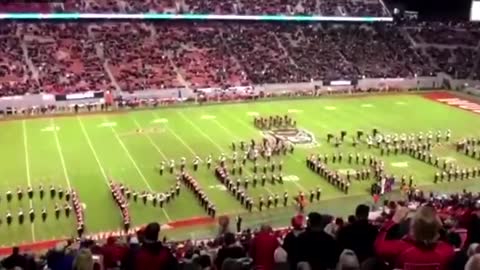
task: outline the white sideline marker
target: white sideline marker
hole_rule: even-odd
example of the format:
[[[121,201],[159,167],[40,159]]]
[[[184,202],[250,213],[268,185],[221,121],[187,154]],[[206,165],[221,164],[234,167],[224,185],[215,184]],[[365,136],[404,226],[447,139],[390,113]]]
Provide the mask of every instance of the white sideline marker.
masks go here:
[[[113,127],[117,126],[117,123],[115,122],[105,122],[101,124],[100,123],[99,127]]]
[[[394,103],[397,105],[406,105],[407,103],[402,101],[398,101]]]
[[[288,109],[288,113],[299,113],[303,112],[303,110],[293,109]]]
[[[361,107],[368,108],[375,107],[371,104],[362,104]]]
[[[168,123],[168,119],[164,118],[158,118],[156,119],[155,119],[151,122],[154,123]]]
[[[391,166],[399,168],[405,168],[409,166],[408,163],[409,162],[395,162],[391,163]]]
[[[257,112],[247,112],[247,115],[252,116],[258,116],[261,115]]]
[[[335,110],[338,108],[334,106],[325,106],[325,108],[324,106],[325,110]]]
[[[52,126],[54,125],[46,127],[40,130],[43,132],[48,132],[59,131],[60,129],[60,127],[56,126]]]
[[[212,115],[203,115],[202,114],[201,119],[208,120],[216,119],[216,116]]]

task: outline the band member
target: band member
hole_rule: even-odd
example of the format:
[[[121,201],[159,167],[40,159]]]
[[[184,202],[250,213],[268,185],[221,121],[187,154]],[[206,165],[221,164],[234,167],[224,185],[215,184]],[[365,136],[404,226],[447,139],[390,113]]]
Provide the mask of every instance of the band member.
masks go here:
[[[260,197],[259,202],[259,211],[262,211],[263,209],[264,201],[263,197]]]
[[[54,186],[52,185],[51,184],[50,191],[50,195],[52,199],[55,197],[56,191]]]
[[[30,200],[31,199],[33,198],[33,189],[30,185],[27,189],[27,194]]]
[[[29,213],[30,222],[34,222],[35,215],[34,210],[33,208],[30,208]]]
[[[40,184],[39,189],[39,193],[40,199],[43,199],[44,195],[44,189],[42,184]]]
[[[10,202],[12,199],[12,193],[10,190],[6,192],[6,196],[7,202]]]
[[[21,201],[23,197],[23,192],[21,188],[19,187],[17,187],[17,197],[19,201]]]
[[[63,199],[64,192],[62,188],[60,187],[58,190],[58,195],[59,199]]]
[[[45,222],[47,218],[47,211],[44,207],[42,210],[41,217],[42,215],[42,221]]]
[[[274,199],[274,206],[277,207],[278,205],[279,199],[279,195],[277,194],[275,194]]]
[[[8,213],[7,211],[6,218],[7,225],[10,225],[12,222],[12,215],[9,211]]]
[[[159,174],[162,175],[163,175],[164,170],[165,168],[164,163],[166,162],[162,161],[160,166],[159,169]]]
[[[18,213],[18,221],[20,225],[22,225],[24,221],[24,214],[22,209],[20,209]]]
[[[56,204],[55,205],[55,210],[54,208],[55,214],[56,219],[59,219],[61,210],[59,206]]]
[[[64,207],[65,215],[67,218],[68,218],[70,214],[71,210],[71,206],[67,203],[66,202]]]
[[[208,169],[210,169],[212,161],[212,159],[211,155],[209,155],[206,160],[207,168]]]
[[[317,186],[316,193],[316,200],[319,201],[321,196],[321,189],[318,187]]]

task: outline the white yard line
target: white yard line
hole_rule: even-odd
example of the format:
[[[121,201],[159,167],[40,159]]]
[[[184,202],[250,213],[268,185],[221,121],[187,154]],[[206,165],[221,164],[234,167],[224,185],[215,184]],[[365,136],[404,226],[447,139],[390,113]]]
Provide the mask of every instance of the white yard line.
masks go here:
[[[238,141],[242,139],[239,137],[228,129],[228,128],[223,125],[217,120],[215,118],[214,122],[223,130],[231,136],[229,137],[235,138],[235,141]]]
[[[113,126],[110,127],[114,135],[126,154],[132,163],[145,184],[149,190],[149,191],[154,192],[153,188],[151,186],[146,178],[140,169],[138,165],[131,154],[126,146]],[[168,221],[169,222],[173,221],[171,219],[164,208],[162,208],[162,210],[164,214]],[[105,121],[108,122],[108,118],[104,118]]]
[[[209,136],[209,135],[202,131],[202,129],[200,128],[187,117],[185,116],[183,112],[179,111],[176,112],[187,122],[200,134],[208,140],[215,146],[223,153],[225,152],[225,150]]]
[[[53,128],[53,132],[57,147],[63,171],[67,185],[68,189],[70,190],[72,189],[71,184],[68,173],[66,165],[64,158],[62,149],[58,136],[57,132],[58,132],[56,127],[55,122],[53,118],[51,118],[51,124]]]
[[[150,143],[157,151],[162,157],[165,161],[168,161],[168,159],[165,154],[164,154],[156,143],[152,140],[151,136],[147,133],[142,133],[149,141]],[[142,127],[137,120],[137,119],[132,116],[131,117],[132,119],[137,127],[137,128],[142,129]]]
[[[26,173],[27,183],[29,187],[32,187],[30,169],[29,157],[28,150],[27,131],[26,130],[26,121],[24,120],[22,121],[23,137],[25,155]],[[34,224],[35,223],[31,222],[31,227],[32,241],[36,243],[35,229]],[[32,199],[29,198],[29,205],[32,210],[33,208],[33,203]]]
[[[111,126],[110,128],[118,142],[135,168],[145,184],[150,191],[153,191],[153,189],[150,185],[148,181],[142,172],[128,149],[120,137],[117,131]],[[108,119],[107,118],[103,119],[107,122],[108,122]]]
[[[83,133],[90,148],[93,154],[101,173],[104,178],[106,184],[109,185],[108,181],[109,181],[108,177],[102,165],[95,149],[87,132],[80,117],[77,116],[77,119],[79,123]]]
[[[196,152],[177,134],[174,130],[165,125],[167,130],[178,140],[195,156],[198,156]],[[153,112],[152,113],[154,117],[158,118],[157,114]]]

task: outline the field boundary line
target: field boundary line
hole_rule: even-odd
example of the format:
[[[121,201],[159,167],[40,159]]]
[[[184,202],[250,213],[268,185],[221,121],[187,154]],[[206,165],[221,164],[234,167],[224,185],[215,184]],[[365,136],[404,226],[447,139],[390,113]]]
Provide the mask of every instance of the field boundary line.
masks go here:
[[[163,158],[166,161],[168,161],[168,159],[166,156],[156,143],[152,140],[151,136],[147,133],[142,133],[142,135],[143,135],[148,139],[151,144]],[[137,128],[142,129],[144,128],[139,124],[139,123],[135,117],[131,116],[131,118],[137,127]]]
[[[22,120],[23,140],[24,145],[25,155],[26,173],[27,183],[29,187],[32,187],[31,179],[30,166],[28,148],[28,143],[26,127],[26,121]],[[32,241],[36,243],[35,226],[33,222],[32,222],[31,223],[31,227]],[[33,208],[33,202],[31,198],[29,198],[29,205],[32,210]]]
[[[166,125],[165,124],[166,129],[178,140],[195,156],[198,156],[196,152],[178,135],[175,131]],[[152,110],[152,115],[156,118],[158,118],[158,115],[153,111]]]
[[[107,186],[108,186],[108,177],[102,164],[101,163],[97,153],[86,130],[80,117],[78,116],[77,115],[77,119],[82,130],[82,132],[84,136],[86,139],[88,145],[93,154],[98,166]]]
[[[54,137],[56,142],[57,148],[59,154],[62,167],[65,178],[65,180],[67,184],[68,189],[70,190],[72,189],[71,184],[69,177],[68,172],[64,158],[63,153],[63,152],[58,136],[57,131],[58,133],[55,123],[55,121],[52,117],[51,120],[51,124],[53,125],[53,129]]]

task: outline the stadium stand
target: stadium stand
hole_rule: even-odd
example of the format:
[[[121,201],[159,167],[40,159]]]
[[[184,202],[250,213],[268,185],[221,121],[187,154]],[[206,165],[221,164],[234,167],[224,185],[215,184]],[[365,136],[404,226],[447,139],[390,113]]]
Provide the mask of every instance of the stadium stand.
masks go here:
[[[178,88],[188,86],[195,88],[236,86],[258,84],[283,83],[362,78],[431,76],[438,72],[445,72],[455,78],[479,79],[478,63],[480,59],[478,45],[480,31],[460,24],[453,25],[441,24],[438,31],[388,25],[345,25],[248,23],[250,24],[209,22],[195,23],[168,22],[160,24],[142,23],[125,23],[11,24],[2,25],[0,42],[3,46],[0,80],[2,88],[2,95],[45,92],[79,92],[89,90],[103,90],[120,89],[126,91],[153,89]],[[461,44],[452,44],[451,35],[460,37]]]
[[[376,17],[385,16],[390,16],[389,12],[382,2],[378,0],[344,0],[340,1],[322,0],[291,0],[283,1],[279,0],[271,1],[260,1],[247,0],[233,1],[233,0],[214,2],[205,0],[188,0],[184,1],[176,0],[125,0],[121,1],[103,0],[67,0],[67,1],[36,3],[9,2],[0,4],[0,12],[47,12],[58,11],[81,12],[92,12],[96,13],[107,12],[144,13],[148,12],[171,13],[190,13],[213,14],[266,15],[312,15],[335,16],[372,16]]]

